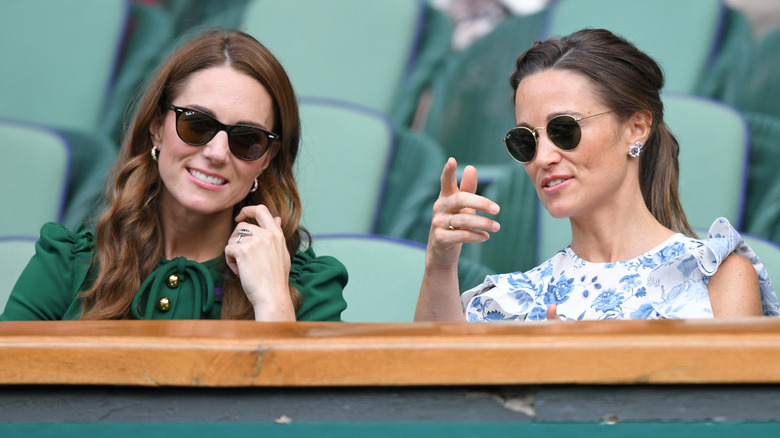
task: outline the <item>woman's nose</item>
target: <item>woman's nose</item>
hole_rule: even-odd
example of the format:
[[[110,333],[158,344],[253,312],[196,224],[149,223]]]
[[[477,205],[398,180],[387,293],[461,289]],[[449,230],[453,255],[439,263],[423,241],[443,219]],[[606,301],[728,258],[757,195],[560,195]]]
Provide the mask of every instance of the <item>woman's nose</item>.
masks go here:
[[[561,150],[551,142],[545,130],[537,130],[537,149],[534,161],[541,166],[546,166],[560,161],[561,157]]]
[[[228,136],[226,131],[221,130],[204,146],[203,155],[211,161],[217,163],[223,163],[227,161],[230,153]]]

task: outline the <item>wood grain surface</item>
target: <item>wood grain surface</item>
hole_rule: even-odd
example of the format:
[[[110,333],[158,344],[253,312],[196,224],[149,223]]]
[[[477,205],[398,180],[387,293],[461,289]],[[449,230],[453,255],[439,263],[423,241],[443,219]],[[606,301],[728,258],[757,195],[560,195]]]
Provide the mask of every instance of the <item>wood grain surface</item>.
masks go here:
[[[247,321],[130,321],[0,322],[0,385],[34,384],[229,387],[256,386],[394,386],[437,385],[590,384],[780,383],[780,318],[751,318],[728,320],[698,320],[555,322],[528,323],[523,325],[448,323],[363,324],[351,323],[263,323]]]

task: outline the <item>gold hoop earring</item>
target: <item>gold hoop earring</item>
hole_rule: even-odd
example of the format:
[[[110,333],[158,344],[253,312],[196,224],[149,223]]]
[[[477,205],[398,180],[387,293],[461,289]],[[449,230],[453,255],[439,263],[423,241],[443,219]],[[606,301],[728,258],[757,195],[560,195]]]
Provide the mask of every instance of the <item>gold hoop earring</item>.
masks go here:
[[[152,157],[153,161],[158,162],[159,152],[158,146],[156,145],[154,145],[150,152]]]
[[[253,183],[253,187],[250,189],[250,193],[251,193],[255,192],[258,188],[259,182],[258,184],[258,179],[256,178]]]

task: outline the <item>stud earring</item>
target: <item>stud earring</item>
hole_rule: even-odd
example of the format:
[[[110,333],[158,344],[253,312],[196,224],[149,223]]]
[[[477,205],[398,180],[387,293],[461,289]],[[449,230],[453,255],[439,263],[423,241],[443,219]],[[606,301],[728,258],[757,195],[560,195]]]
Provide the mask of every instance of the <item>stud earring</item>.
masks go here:
[[[250,193],[252,193],[256,191],[258,187],[258,178],[254,179],[253,186],[250,190]]]
[[[152,157],[153,161],[157,162],[158,160],[159,154],[159,150],[157,145],[154,145],[150,152]]]
[[[630,146],[629,148],[628,155],[634,158],[638,157],[640,154],[642,150],[643,144],[641,141],[637,141],[635,144]]]

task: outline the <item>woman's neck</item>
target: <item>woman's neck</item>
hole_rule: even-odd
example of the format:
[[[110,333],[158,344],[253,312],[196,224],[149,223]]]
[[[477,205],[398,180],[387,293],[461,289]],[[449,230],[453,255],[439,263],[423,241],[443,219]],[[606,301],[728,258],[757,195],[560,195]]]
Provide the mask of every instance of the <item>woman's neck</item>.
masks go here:
[[[177,257],[183,257],[198,262],[203,262],[217,257],[223,254],[234,224],[231,210],[211,215],[187,214],[168,212],[163,211],[161,215],[163,242],[163,258],[170,260]]]
[[[572,234],[571,248],[579,257],[590,262],[599,263],[617,262],[634,258],[643,254],[665,241],[675,233],[660,223],[652,214],[642,201],[641,206],[625,207],[621,211],[608,210],[597,212],[585,218],[571,218]]]

